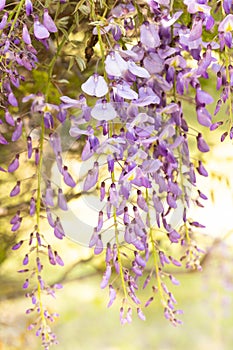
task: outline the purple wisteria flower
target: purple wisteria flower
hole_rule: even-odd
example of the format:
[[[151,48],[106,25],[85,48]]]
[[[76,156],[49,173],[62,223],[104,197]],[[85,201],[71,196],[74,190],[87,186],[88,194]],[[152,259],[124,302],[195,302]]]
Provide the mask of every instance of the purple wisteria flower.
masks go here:
[[[149,78],[150,76],[149,72],[144,68],[137,65],[136,64],[136,63],[131,60],[129,60],[128,63],[128,70],[134,75],[141,78]]]
[[[67,203],[65,197],[64,193],[63,193],[62,189],[59,188],[58,191],[58,204],[59,208],[65,211],[69,210],[68,209]]]
[[[57,28],[53,20],[49,14],[49,13],[48,9],[44,9],[43,20],[43,24],[46,29],[51,33],[53,33],[57,32]]]
[[[66,166],[64,166],[63,169],[63,177],[64,181],[68,186],[72,187],[72,188],[76,186],[76,184],[72,177],[69,173],[68,171],[68,167]]]
[[[201,133],[199,133],[197,137],[197,145],[198,149],[202,152],[207,152],[209,151],[209,147],[205,140],[203,138]]]
[[[24,22],[23,27],[22,37],[24,41],[27,45],[31,45],[31,38],[26,24]]]
[[[1,12],[4,8],[6,4],[6,0],[1,0],[0,3],[0,10]]]
[[[131,100],[136,99],[138,98],[138,94],[133,90],[130,87],[130,85],[124,82],[120,82],[114,86],[113,89],[113,93],[125,99]]]
[[[6,144],[4,145],[8,144],[8,142],[2,134],[0,132],[0,144]]]
[[[86,82],[82,84],[81,89],[86,93],[89,95],[98,97],[102,97],[108,93],[108,87],[106,82],[103,77],[95,73],[95,74],[88,78],[88,79]]]
[[[38,18],[35,18],[34,23],[34,35],[36,39],[41,40],[49,38],[50,34],[47,28],[41,23],[40,22]]]
[[[11,162],[8,168],[8,172],[13,172],[17,170],[19,166],[19,154],[16,154],[16,155],[15,159]]]
[[[107,57],[105,61],[105,68],[107,73],[111,76],[116,77],[120,77],[126,72],[128,68],[128,64],[127,63],[121,56],[118,52],[111,52]]]
[[[106,71],[110,77],[120,77],[130,75],[133,80],[135,76],[143,78],[149,78],[150,76],[149,72],[144,68],[137,65],[135,63],[133,60],[125,61],[117,51],[113,52],[113,50],[107,57],[105,61],[105,67]]]
[[[33,6],[31,0],[25,0],[26,15],[29,16],[33,13]]]
[[[0,24],[0,30],[2,30],[6,27],[8,18],[8,13],[5,13],[2,18]]]
[[[17,196],[20,192],[20,181],[17,181],[16,185],[14,186],[10,193],[10,197],[12,197]]]
[[[142,44],[151,49],[157,48],[160,45],[159,28],[156,24],[146,21],[140,28],[140,39]]]
[[[95,162],[93,169],[89,170],[86,178],[84,182],[83,189],[84,191],[88,191],[90,189],[95,186],[98,180],[99,172],[99,167],[98,162]]]
[[[86,107],[86,100],[84,96],[80,96],[80,98],[79,100],[73,99],[67,96],[61,96],[60,99],[62,102],[62,106],[61,104],[62,109],[75,108],[82,108]]]
[[[218,30],[220,32],[225,32],[223,33],[232,32],[233,30],[233,14],[228,14],[222,21],[219,25]]]
[[[91,115],[94,119],[102,121],[103,120],[107,121],[115,119],[117,117],[117,113],[111,103],[109,103],[105,100],[101,100],[103,101],[98,101],[91,111]]]
[[[8,100],[9,104],[13,106],[14,107],[18,107],[18,102],[13,92],[11,90],[8,95]]]

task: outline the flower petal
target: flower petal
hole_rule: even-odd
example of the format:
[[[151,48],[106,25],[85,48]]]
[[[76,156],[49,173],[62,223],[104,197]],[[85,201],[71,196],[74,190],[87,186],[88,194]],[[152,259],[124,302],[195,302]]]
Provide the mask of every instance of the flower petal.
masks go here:
[[[119,53],[115,52],[111,52],[107,57],[105,61],[105,67],[107,74],[117,77],[121,77],[124,72],[127,71],[128,67],[128,65],[126,61],[121,57]]]
[[[57,28],[52,18],[51,17],[48,12],[48,9],[45,9],[44,11],[43,20],[43,24],[47,30],[51,33],[53,33],[57,32]]]
[[[91,115],[94,119],[99,120],[104,120],[106,121],[115,119],[117,117],[117,113],[111,104],[112,103],[97,103],[93,109],[91,111]]]
[[[38,40],[47,39],[50,35],[50,34],[46,27],[44,25],[40,23],[38,19],[36,21],[35,19],[34,26],[34,34],[37,40],[38,38]]]
[[[136,76],[143,78],[149,78],[150,76],[149,72],[144,68],[137,65],[132,61],[129,61],[128,64],[128,68],[130,72]]]

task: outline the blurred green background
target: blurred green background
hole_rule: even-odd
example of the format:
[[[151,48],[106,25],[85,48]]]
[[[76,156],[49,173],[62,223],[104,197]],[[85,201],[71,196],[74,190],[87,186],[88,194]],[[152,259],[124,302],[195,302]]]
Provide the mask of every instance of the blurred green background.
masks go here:
[[[49,303],[51,308],[59,311],[60,317],[54,325],[54,329],[57,334],[60,343],[55,349],[60,350],[82,349],[89,350],[95,349],[110,350],[138,350],[142,349],[177,350],[202,350],[206,349],[217,350],[232,350],[233,334],[232,329],[233,321],[232,304],[233,300],[232,267],[232,251],[226,244],[222,243],[215,247],[215,252],[209,258],[208,264],[202,273],[193,273],[177,276],[181,282],[180,286],[175,288],[174,293],[180,306],[184,311],[182,318],[184,324],[176,329],[164,319],[160,305],[155,302],[145,312],[147,319],[144,323],[135,316],[132,324],[121,326],[119,320],[119,305],[116,301],[111,309],[106,309],[108,297],[107,292],[99,290],[100,277],[89,280],[75,281],[64,285],[64,290],[57,292],[57,300]],[[23,313],[28,304],[23,298],[17,298],[13,300],[0,300],[1,316],[0,349],[8,350],[19,349],[40,349],[39,339],[35,339],[33,332],[24,332],[29,320]]]

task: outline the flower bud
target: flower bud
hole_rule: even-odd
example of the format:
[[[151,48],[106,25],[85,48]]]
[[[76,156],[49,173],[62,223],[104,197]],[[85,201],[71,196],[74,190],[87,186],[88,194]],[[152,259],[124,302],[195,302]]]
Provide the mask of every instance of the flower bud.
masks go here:
[[[20,181],[17,181],[16,185],[14,187],[11,191],[10,193],[10,197],[13,197],[19,194],[20,192]]]

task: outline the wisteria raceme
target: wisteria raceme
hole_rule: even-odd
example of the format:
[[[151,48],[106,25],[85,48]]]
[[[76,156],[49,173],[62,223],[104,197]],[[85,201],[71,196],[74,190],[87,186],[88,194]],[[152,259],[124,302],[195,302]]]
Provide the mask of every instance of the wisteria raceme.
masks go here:
[[[154,298],[161,300],[165,318],[175,325],[182,323],[176,316],[183,312],[176,308],[177,301],[168,287],[170,281],[175,286],[180,284],[175,276],[167,272],[167,265],[173,265],[173,270],[183,268],[200,270],[202,251],[195,242],[195,230],[205,226],[188,216],[191,201],[201,208],[207,197],[197,186],[196,174],[208,177],[208,171],[205,167],[205,155],[211,150],[205,138],[204,127],[212,131],[222,128],[221,141],[233,137],[232,91],[233,83],[232,41],[233,23],[233,1],[224,0],[220,7],[218,2],[193,0],[175,1],[168,0],[133,2],[86,2],[86,12],[76,8],[74,3],[65,1],[33,3],[29,0],[11,3],[1,0],[0,5],[0,19],[1,91],[0,148],[11,151],[7,166],[0,167],[1,172],[8,172],[13,180],[9,196],[19,200],[22,196],[25,206],[10,219],[11,231],[19,236],[12,249],[21,251],[28,245],[28,252],[22,253],[22,263],[26,268],[18,271],[25,274],[23,288],[32,305],[26,312],[40,315],[29,327],[41,338],[45,350],[58,341],[48,325],[58,316],[50,313],[44,301],[44,295],[54,295],[60,284],[49,286],[44,279],[45,266],[40,262],[46,253],[49,265],[63,267],[65,263],[59,253],[43,234],[42,223],[46,220],[59,243],[69,234],[64,231],[61,218],[55,209],[70,210],[67,194],[75,196],[81,183],[81,192],[88,194],[95,190],[102,206],[97,212],[97,219],[89,244],[95,255],[105,256],[105,267],[100,287],[109,289],[108,308],[121,296],[120,321],[123,325],[132,321],[134,314],[145,321],[144,308],[152,307]],[[81,161],[89,166],[84,178],[67,163],[64,148],[69,153],[68,138],[78,145]],[[88,22],[90,29],[84,34],[88,44],[85,50],[70,38],[75,35],[84,21]],[[217,101],[202,85],[215,75]],[[33,175],[22,177],[20,170],[26,161],[34,170]],[[49,164],[55,163],[60,177],[57,184],[52,179]],[[29,216],[35,224],[28,234],[22,231],[22,226]],[[139,296],[141,280],[144,292],[149,294],[144,307]],[[185,112],[188,105],[200,127],[193,127],[192,118]],[[173,256],[173,245],[181,247],[181,257]],[[195,141],[196,155],[190,147],[190,140]],[[216,102],[213,116],[208,108]],[[221,112],[226,116],[224,120],[217,120]],[[166,251],[164,241],[172,248]],[[75,91],[73,81],[78,83]]]

